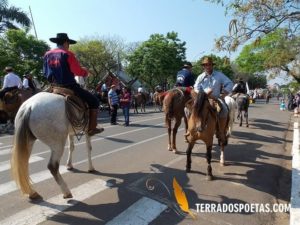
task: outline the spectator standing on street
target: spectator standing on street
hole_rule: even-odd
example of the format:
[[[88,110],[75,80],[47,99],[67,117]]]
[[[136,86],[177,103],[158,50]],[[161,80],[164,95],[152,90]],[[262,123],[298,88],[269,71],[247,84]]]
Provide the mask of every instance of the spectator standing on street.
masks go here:
[[[117,112],[119,105],[119,99],[118,95],[116,91],[116,85],[111,85],[111,88],[108,93],[108,102],[110,107],[111,113],[111,125],[117,125],[117,121],[116,123],[117,117]]]
[[[130,90],[126,87],[123,88],[123,93],[122,93],[120,101],[120,105],[123,111],[123,113],[125,120],[124,126],[129,126],[129,114],[131,101],[131,97]]]

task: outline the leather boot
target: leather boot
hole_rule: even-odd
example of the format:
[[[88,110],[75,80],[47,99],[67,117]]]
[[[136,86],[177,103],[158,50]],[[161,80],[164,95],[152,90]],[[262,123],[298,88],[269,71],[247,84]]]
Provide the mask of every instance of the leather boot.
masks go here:
[[[90,109],[89,112],[89,122],[88,135],[91,136],[96,135],[94,134],[100,133],[104,131],[104,128],[98,127],[97,126],[97,119],[98,109]]]

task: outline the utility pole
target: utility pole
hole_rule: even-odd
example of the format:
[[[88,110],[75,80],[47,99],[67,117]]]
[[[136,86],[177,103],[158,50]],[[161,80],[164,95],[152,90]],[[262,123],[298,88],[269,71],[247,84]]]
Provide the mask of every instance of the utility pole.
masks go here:
[[[38,39],[36,30],[33,18],[31,8],[29,5],[30,16],[31,14],[31,19],[33,26],[35,34],[36,39]]]

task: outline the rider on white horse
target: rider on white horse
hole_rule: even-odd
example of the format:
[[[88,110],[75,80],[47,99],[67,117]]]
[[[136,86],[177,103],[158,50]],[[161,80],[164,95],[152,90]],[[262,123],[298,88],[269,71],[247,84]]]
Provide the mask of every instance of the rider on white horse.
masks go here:
[[[85,77],[89,74],[88,73],[87,69],[81,67],[75,56],[73,52],[69,51],[69,45],[77,42],[71,39],[70,40],[66,33],[58,33],[55,38],[50,38],[50,41],[57,44],[57,48],[49,51],[45,53],[44,60],[44,64],[43,71],[48,80],[53,86],[57,86],[71,89],[75,94],[88,104],[89,108],[89,123],[88,134],[91,136],[95,134],[100,133],[105,129],[102,128],[97,128],[97,115],[98,111],[99,103],[98,99],[85,89],[81,88],[79,84],[77,84],[75,79],[75,75]]]

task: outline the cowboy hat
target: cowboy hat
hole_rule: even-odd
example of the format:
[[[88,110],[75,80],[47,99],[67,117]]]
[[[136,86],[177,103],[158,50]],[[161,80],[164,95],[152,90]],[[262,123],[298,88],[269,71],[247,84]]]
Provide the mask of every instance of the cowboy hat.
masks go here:
[[[52,42],[56,43],[60,43],[66,41],[68,41],[70,45],[71,44],[76,44],[77,42],[77,41],[70,39],[69,38],[67,34],[65,33],[57,33],[57,36],[53,38],[48,39]]]
[[[183,66],[183,68],[189,67],[193,67],[192,63],[190,62],[185,62]]]
[[[6,66],[4,70],[5,72],[12,71],[13,71],[13,67],[9,66]]]
[[[204,57],[204,59],[203,59],[201,64],[203,65],[208,64],[216,65],[215,64],[214,62],[213,64],[213,59],[210,57]]]

